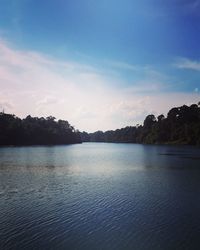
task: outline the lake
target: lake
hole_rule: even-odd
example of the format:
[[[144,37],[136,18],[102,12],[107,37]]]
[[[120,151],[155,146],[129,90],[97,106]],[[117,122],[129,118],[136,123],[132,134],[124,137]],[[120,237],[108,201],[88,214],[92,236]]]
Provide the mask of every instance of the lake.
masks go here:
[[[184,146],[164,146],[129,144],[99,143],[85,143],[74,145],[45,147],[41,146],[33,147],[0,147],[0,249],[22,250],[27,249],[65,249],[70,250],[89,249],[123,249],[147,250],[199,249],[200,245],[200,148]]]

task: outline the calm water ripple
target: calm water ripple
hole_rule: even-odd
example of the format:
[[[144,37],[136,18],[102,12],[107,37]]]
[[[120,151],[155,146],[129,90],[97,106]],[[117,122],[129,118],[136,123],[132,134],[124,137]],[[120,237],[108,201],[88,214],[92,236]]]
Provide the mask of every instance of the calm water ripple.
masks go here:
[[[147,250],[199,249],[200,241],[200,149],[191,147],[161,146],[150,146],[126,144],[85,143],[80,145],[47,147],[10,147],[0,148],[0,249],[4,250],[43,249],[65,249],[69,250],[80,249],[128,249]]]

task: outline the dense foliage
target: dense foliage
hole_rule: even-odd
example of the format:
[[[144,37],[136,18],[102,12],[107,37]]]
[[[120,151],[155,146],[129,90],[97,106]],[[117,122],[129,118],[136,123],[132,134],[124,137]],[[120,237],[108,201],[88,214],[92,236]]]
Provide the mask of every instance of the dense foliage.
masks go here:
[[[127,127],[113,131],[107,131],[105,132],[99,131],[89,134],[83,131],[81,134],[82,141],[101,142],[121,142],[130,143],[128,142],[136,143],[159,144],[181,144],[200,145],[200,102],[198,105],[194,104],[190,106],[184,105],[180,107],[172,108],[168,113],[166,119],[164,115],[160,115],[156,118],[153,114],[147,116],[144,121],[143,126],[133,126]]]
[[[157,118],[151,114],[146,117],[142,125],[138,126],[130,126],[112,131],[114,130],[106,131],[107,132],[98,131],[91,133],[74,131],[74,129],[67,121],[61,120],[56,121],[54,117],[50,116],[46,118],[40,117],[42,118],[27,116],[24,120],[10,114],[0,113],[0,145],[39,145],[68,144],[84,142],[113,142],[136,143],[159,144],[181,144],[200,145],[200,103],[198,105],[193,103],[190,107],[185,105],[173,108],[168,112],[167,117],[160,115]]]
[[[42,118],[28,116],[24,119],[20,119],[14,115],[2,113],[0,113],[0,145],[42,145],[61,144],[65,144],[80,143],[81,141],[79,133],[75,131],[73,127],[66,121],[62,120],[55,121],[55,118],[51,116],[46,118],[40,117]]]

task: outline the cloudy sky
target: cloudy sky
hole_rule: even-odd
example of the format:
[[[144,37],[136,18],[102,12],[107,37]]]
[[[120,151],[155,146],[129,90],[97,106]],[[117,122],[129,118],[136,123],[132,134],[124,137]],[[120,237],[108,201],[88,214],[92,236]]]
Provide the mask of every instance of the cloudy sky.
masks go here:
[[[138,1],[130,0],[25,0],[0,0],[0,109],[8,113],[13,113],[23,118],[30,114],[34,116],[47,116],[52,115],[59,119],[66,119],[79,130],[89,131],[114,129],[143,122],[146,115],[152,113],[156,115],[167,112],[172,107],[186,104],[197,103],[200,99],[200,0],[142,0]]]

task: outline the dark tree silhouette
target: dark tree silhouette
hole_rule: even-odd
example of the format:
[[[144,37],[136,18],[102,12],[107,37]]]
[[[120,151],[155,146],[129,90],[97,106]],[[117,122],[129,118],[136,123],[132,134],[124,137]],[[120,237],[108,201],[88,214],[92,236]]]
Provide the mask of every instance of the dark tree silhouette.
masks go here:
[[[147,116],[144,121],[143,126],[136,125],[136,126],[127,127],[113,131],[107,131],[105,132],[99,131],[89,134],[85,132],[81,134],[82,141],[105,142],[127,142],[138,143],[161,144],[181,144],[200,145],[200,102],[197,104],[193,104],[190,106],[182,105],[184,106],[172,108],[168,113],[166,119],[163,114],[159,115],[157,118],[157,120],[153,114]]]
[[[107,132],[98,131],[91,133],[75,131],[74,127],[69,124],[68,121],[60,120],[56,121],[55,117],[50,116],[46,118],[42,117],[41,118],[28,116],[24,119],[20,119],[14,115],[3,113],[5,112],[0,113],[0,145],[40,145],[63,144],[80,143],[81,141],[86,142],[113,142],[136,143],[161,144],[179,144],[200,145],[200,103],[197,104],[193,104],[189,106],[185,105],[173,108],[169,111],[166,118],[162,115],[160,115],[156,118],[153,114],[147,116],[144,121],[143,125],[130,126],[113,131],[113,130],[105,131]]]
[[[65,144],[80,143],[81,141],[79,132],[75,132],[73,127],[66,121],[60,120],[56,121],[56,118],[51,116],[47,117],[46,119],[42,117],[41,118],[28,116],[24,119],[20,119],[14,115],[2,113],[0,113],[0,145],[42,145],[61,144]]]

